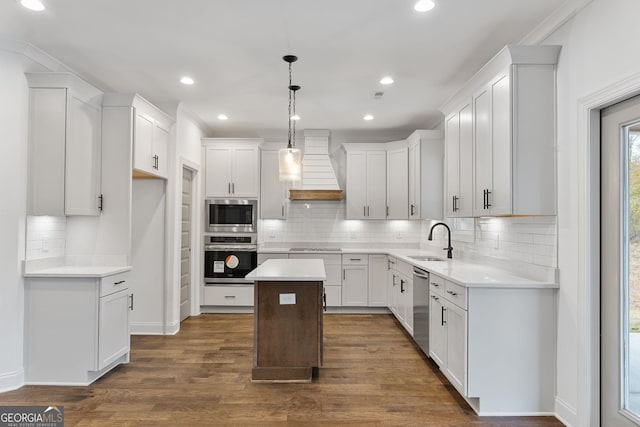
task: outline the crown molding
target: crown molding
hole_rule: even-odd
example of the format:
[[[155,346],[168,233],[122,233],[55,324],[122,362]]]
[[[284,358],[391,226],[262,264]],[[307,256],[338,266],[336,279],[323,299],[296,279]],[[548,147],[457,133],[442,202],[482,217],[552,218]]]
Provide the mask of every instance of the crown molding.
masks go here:
[[[524,45],[534,45],[542,43],[543,41],[576,15],[583,9],[594,1],[592,0],[567,0],[562,5],[546,18],[520,41],[519,44]]]

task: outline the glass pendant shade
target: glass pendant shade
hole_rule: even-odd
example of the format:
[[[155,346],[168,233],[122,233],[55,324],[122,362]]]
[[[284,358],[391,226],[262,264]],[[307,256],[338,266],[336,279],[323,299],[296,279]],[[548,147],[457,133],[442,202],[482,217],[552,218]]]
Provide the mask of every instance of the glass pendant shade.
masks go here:
[[[294,148],[285,148],[279,150],[279,181],[300,181],[302,169],[301,160],[301,150]]]

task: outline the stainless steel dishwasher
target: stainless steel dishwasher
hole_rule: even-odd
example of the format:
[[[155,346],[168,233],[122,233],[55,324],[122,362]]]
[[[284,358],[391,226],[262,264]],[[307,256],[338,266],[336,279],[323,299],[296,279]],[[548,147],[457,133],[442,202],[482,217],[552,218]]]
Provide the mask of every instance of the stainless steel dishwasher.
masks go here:
[[[413,284],[414,288],[413,297],[413,316],[414,338],[415,341],[426,355],[429,356],[429,273],[414,266],[413,273]]]

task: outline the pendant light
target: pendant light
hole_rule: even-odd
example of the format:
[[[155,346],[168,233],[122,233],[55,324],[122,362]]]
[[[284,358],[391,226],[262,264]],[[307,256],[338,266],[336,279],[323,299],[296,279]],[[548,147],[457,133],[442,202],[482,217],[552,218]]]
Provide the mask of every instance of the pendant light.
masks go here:
[[[289,73],[289,79],[288,92],[289,96],[288,109],[288,142],[287,147],[279,150],[279,177],[280,181],[300,181],[302,168],[301,163],[301,153],[299,149],[295,148],[295,126],[296,122],[299,118],[296,113],[295,109],[295,105],[296,92],[302,87],[292,84],[292,63],[298,60],[297,56],[291,55],[286,55],[282,59],[288,63]]]

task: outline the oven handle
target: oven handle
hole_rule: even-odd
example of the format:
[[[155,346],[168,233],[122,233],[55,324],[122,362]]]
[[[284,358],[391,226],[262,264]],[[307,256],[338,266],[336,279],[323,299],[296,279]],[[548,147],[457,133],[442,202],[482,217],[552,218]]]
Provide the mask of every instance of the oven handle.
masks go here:
[[[254,245],[226,245],[224,246],[212,245],[209,244],[204,246],[204,250],[206,251],[225,250],[240,250],[253,251],[257,251],[257,247]]]

